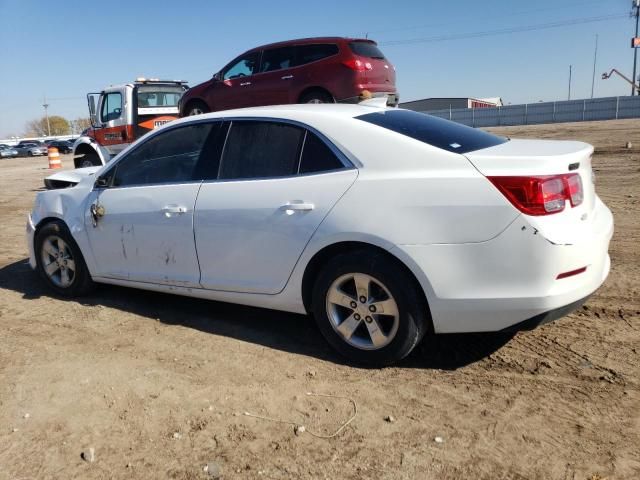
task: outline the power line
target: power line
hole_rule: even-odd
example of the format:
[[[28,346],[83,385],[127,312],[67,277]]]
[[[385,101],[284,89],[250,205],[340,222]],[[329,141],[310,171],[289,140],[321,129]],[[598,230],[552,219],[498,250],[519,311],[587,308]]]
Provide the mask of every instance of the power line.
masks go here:
[[[627,14],[610,15],[581,18],[526,26],[514,27],[484,31],[464,33],[459,33],[402,40],[392,40],[378,43],[382,46],[390,46],[440,42],[444,41],[485,37],[514,33],[525,32],[548,29],[558,28],[567,26],[591,23],[606,21],[616,19],[627,18]]]
[[[532,9],[516,12],[512,12],[501,15],[490,14],[480,15],[474,15],[473,20],[491,19],[492,20],[523,15],[528,15],[534,13],[578,7],[582,7],[586,4],[584,0],[576,3],[558,5],[551,7],[547,7]],[[375,33],[383,33],[400,31],[415,30],[434,27],[441,27],[451,25],[459,25],[459,21],[448,23],[440,22],[436,23],[416,25],[375,30],[368,30],[364,33],[368,34]],[[594,0],[591,2],[586,3],[596,3],[600,4],[602,0]]]

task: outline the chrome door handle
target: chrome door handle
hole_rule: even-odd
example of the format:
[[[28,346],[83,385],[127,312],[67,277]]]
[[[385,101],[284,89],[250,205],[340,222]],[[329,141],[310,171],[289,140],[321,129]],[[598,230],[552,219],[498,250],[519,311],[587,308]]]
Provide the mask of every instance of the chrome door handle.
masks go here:
[[[286,76],[282,76],[281,79],[284,80],[292,79],[293,77],[293,75],[284,75]]]
[[[240,83],[240,86],[246,86],[251,85],[251,82],[244,82]]]
[[[174,214],[183,214],[187,212],[187,208],[183,206],[175,205],[168,205],[161,209],[163,210],[162,211],[166,217],[170,217]]]
[[[314,209],[314,204],[310,203],[293,203],[289,202],[281,206],[281,209],[285,211],[289,215],[290,215],[297,211],[310,211]]]

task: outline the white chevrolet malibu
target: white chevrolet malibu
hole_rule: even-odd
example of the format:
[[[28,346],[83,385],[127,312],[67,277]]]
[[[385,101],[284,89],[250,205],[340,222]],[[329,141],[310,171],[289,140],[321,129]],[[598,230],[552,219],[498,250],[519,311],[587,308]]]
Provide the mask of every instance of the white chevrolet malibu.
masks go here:
[[[30,264],[57,294],[72,296],[85,293],[98,282],[314,315],[320,330],[330,344],[353,361],[381,365],[403,359],[426,334],[531,328],[574,310],[603,283],[611,267],[607,249],[613,232],[612,214],[595,194],[591,166],[592,146],[580,142],[507,139],[417,112],[360,105],[288,105],[221,112],[178,120],[143,137],[103,167],[64,172],[47,180],[47,185],[62,186],[69,175],[74,186],[39,192],[27,224]]]

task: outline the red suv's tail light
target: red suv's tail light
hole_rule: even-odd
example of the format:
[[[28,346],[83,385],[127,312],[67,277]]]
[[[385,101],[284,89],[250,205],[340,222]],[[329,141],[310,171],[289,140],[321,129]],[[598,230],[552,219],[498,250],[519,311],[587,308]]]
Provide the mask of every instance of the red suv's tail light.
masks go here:
[[[580,205],[583,200],[583,190],[580,175],[575,173],[561,175],[549,176],[515,177],[505,177],[493,176],[488,178],[507,198],[513,205],[525,214],[538,216],[551,214],[560,212],[564,210],[566,200],[569,200],[573,207]]]
[[[341,62],[346,66],[352,69],[352,70],[359,71],[372,70],[372,64],[369,62],[365,62],[356,58],[351,58],[351,59]]]

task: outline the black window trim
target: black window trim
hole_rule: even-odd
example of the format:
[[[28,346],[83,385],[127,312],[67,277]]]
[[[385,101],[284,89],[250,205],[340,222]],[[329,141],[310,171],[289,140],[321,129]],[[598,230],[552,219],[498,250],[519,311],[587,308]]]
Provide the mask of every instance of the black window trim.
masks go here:
[[[239,182],[282,179],[287,179],[339,172],[346,170],[350,170],[357,169],[353,162],[349,160],[345,154],[339,149],[319,131],[313,127],[295,120],[269,117],[223,117],[230,122],[230,124],[221,154],[218,175],[218,179],[205,179],[203,183]],[[342,168],[306,173],[295,173],[291,175],[279,176],[251,177],[232,179],[219,179],[224,157],[228,136],[233,126],[234,121],[238,122],[243,121],[258,121],[287,124],[299,127],[304,130],[304,137],[299,156],[297,172],[299,172],[301,159],[304,149],[304,144],[306,140],[307,131],[310,131],[318,136],[321,141],[332,151],[343,165]]]
[[[206,118],[175,125],[169,125],[149,134],[148,138],[129,149],[124,150],[118,157],[110,162],[108,167],[100,174],[98,178],[104,177],[111,173],[110,184],[105,187],[99,187],[94,184],[94,190],[113,189],[140,188],[171,185],[180,185],[198,183],[236,182],[293,178],[325,174],[357,169],[356,163],[352,161],[332,142],[323,134],[313,127],[300,121],[273,117],[224,117]],[[237,179],[219,179],[224,154],[228,137],[234,121],[268,121],[278,123],[283,123],[301,127],[305,132],[297,170],[299,172],[308,130],[314,133],[336,156],[343,165],[342,168],[306,173],[298,173],[286,176],[256,177]],[[216,179],[204,179],[176,182],[163,182],[147,184],[116,186],[112,184],[115,177],[115,170],[119,164],[133,152],[141,148],[158,135],[180,128],[202,123],[229,123],[220,156],[218,168],[218,174]]]
[[[144,141],[137,144],[130,149],[123,150],[115,161],[109,162],[109,166],[105,171],[100,174],[98,178],[104,177],[111,173],[111,177],[109,183],[106,187],[98,187],[94,184],[94,190],[101,189],[115,189],[138,188],[172,185],[182,185],[198,183],[202,183],[203,179],[181,181],[177,182],[172,181],[166,182],[160,182],[145,184],[137,184],[118,186],[114,186],[113,182],[115,178],[115,171],[120,163],[132,153],[140,149],[150,141],[160,134],[167,133],[173,130],[198,124],[205,123],[224,123],[225,119],[221,117],[212,119],[201,119],[181,124],[168,126],[152,132]]]

